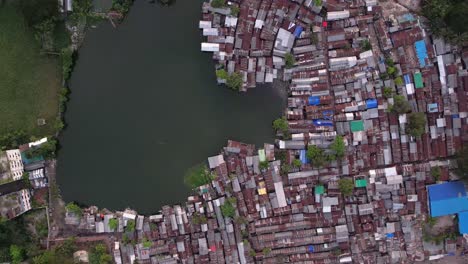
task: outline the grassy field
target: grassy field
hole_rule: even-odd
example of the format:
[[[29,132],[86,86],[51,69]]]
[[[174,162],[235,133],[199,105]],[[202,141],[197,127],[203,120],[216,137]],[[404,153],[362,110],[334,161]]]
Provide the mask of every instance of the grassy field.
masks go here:
[[[11,6],[5,5],[0,8],[0,134],[16,130],[22,130],[31,135],[40,136],[54,133],[54,124],[58,111],[58,92],[61,87],[61,75],[58,61],[58,57],[53,58],[40,54],[39,44],[34,37],[34,33],[27,25],[22,15]],[[40,118],[46,119],[46,125],[39,127],[36,121]]]

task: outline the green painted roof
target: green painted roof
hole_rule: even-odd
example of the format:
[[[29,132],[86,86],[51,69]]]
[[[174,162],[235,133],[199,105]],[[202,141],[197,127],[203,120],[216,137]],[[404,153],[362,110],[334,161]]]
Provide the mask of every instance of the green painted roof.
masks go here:
[[[315,194],[321,194],[325,193],[325,189],[323,185],[316,185],[315,188]]]
[[[358,187],[366,187],[367,185],[367,180],[365,179],[360,179],[355,181],[355,186]]]
[[[260,162],[264,162],[266,160],[266,156],[265,151],[264,149],[259,149],[258,152]]]
[[[351,121],[350,123],[351,131],[353,132],[364,131],[364,124],[362,120],[358,120],[354,121]]]
[[[423,82],[422,76],[420,72],[418,72],[414,74],[415,88],[422,88],[424,87]]]

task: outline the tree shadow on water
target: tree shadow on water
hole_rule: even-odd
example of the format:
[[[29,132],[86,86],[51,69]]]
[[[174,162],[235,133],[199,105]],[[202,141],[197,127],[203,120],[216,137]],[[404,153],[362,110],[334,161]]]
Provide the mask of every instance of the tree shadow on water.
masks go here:
[[[165,6],[169,7],[175,5],[176,1],[177,0],[149,0],[150,3],[156,3],[161,6]]]

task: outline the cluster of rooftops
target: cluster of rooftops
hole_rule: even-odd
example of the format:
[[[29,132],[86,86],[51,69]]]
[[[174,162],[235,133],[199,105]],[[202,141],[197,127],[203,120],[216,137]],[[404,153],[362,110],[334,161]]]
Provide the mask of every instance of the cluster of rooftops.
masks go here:
[[[240,73],[243,79],[242,91],[278,79],[289,82],[289,95],[285,118],[288,133],[278,133],[278,140],[259,149],[251,145],[230,140],[218,155],[208,158],[208,168],[215,176],[213,181],[196,189],[197,194],[189,198],[185,205],[164,206],[158,215],[143,216],[131,211],[101,214],[93,207],[85,211],[82,217],[72,221],[80,229],[98,233],[115,232],[125,234],[115,242],[114,255],[118,263],[204,263],[409,263],[455,254],[468,243],[462,236],[445,238],[442,245],[423,239],[429,217],[458,216],[458,231],[462,234],[468,233],[468,218],[465,186],[451,170],[457,165],[452,159],[468,138],[467,108],[468,76],[467,69],[468,53],[429,35],[416,15],[405,13],[384,17],[381,6],[375,1],[334,1],[247,0],[228,2],[227,6],[215,8],[209,3],[203,3],[203,17],[199,24],[207,41],[201,44],[202,51],[212,52],[218,69],[223,69],[229,74]],[[308,158],[307,149],[314,146],[327,152],[331,144],[339,136],[345,146],[344,156],[317,166]],[[423,113],[425,123],[420,136],[413,136],[408,131],[410,112]],[[407,101],[410,109],[404,113],[391,112],[397,96]],[[343,195],[340,185],[342,179],[349,179],[352,185],[350,195]],[[238,7],[240,13],[230,11]]]
[[[11,149],[0,153],[0,163],[6,160],[6,166],[2,166],[4,170],[0,170],[0,179],[2,180],[0,186],[0,217],[11,219],[24,213],[32,209],[32,199],[35,193],[39,194],[43,194],[47,192],[48,184],[48,179],[45,172],[45,162],[43,156],[28,157],[27,152],[31,149],[35,148],[46,142],[48,138],[44,138],[37,141],[22,145],[17,149]]]

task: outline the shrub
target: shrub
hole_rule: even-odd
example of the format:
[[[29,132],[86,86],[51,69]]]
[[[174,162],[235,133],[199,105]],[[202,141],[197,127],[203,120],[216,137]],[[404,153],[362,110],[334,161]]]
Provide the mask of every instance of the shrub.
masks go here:
[[[294,56],[290,53],[286,53],[285,56],[285,67],[288,68],[288,69],[293,67],[296,62]]]
[[[68,211],[76,215],[77,216],[81,216],[82,212],[82,210],[79,206],[72,202],[71,202],[66,205],[67,212]]]
[[[184,177],[184,182],[191,188],[196,188],[206,184],[211,183],[211,181],[215,179],[215,175],[208,169],[206,165],[202,163],[195,166],[187,170],[187,171]]]
[[[73,57],[74,53],[72,49],[70,48],[65,48],[61,51],[62,71],[62,75],[64,80],[68,80],[70,76],[72,70],[73,64]]]
[[[392,88],[388,87],[384,87],[383,90],[383,96],[388,99],[389,98],[391,98],[393,94],[393,92]]]
[[[225,3],[225,1],[223,0],[212,0],[211,2],[211,6],[214,8],[222,8],[226,6]]]
[[[240,12],[240,8],[237,6],[235,5],[231,7],[231,15],[237,17]]]
[[[228,73],[223,69],[218,69],[220,70],[216,70],[216,74],[217,78],[226,80],[228,77]]]

